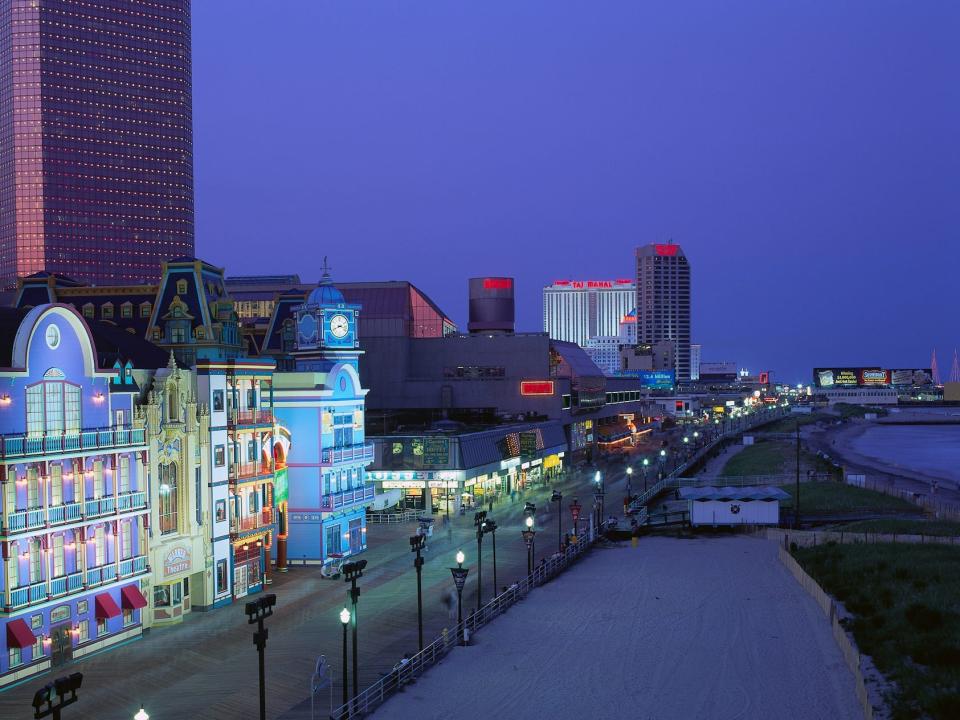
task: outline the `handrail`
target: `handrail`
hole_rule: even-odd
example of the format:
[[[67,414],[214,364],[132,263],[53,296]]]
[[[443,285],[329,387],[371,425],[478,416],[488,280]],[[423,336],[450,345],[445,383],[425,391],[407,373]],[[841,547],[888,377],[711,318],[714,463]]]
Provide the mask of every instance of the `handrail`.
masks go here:
[[[445,631],[421,651],[370,686],[366,688],[346,704],[334,709],[330,716],[331,720],[344,720],[348,718],[364,716],[376,708],[406,684],[423,675],[426,670],[435,665],[464,637],[483,627],[526,596],[531,590],[558,575],[590,548],[595,538],[584,534],[563,553],[556,553],[548,559],[542,560],[532,573],[512,585],[454,627],[454,632]]]
[[[61,453],[141,445],[146,442],[144,428],[108,428],[86,428],[77,432],[33,435],[22,433],[0,436],[0,457],[7,458],[23,457],[48,453]]]

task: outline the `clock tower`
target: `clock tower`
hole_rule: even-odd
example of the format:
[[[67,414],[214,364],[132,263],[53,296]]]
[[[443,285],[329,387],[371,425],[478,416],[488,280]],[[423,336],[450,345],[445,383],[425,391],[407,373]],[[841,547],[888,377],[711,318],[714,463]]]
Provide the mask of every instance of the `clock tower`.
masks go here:
[[[295,308],[296,339],[293,353],[298,370],[325,371],[337,363],[349,363],[356,369],[358,365],[357,358],[361,353],[357,337],[357,324],[360,305],[347,303],[342,294],[333,284],[325,260],[323,277],[317,287],[310,292],[303,304]]]

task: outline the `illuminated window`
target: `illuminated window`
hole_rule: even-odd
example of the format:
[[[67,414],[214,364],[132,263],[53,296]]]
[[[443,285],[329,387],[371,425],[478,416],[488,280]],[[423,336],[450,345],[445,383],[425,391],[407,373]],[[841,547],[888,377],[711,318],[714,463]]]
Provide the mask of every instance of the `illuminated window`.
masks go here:
[[[95,309],[93,303],[85,303],[82,308],[82,313],[85,318],[92,319],[95,314]]]
[[[131,303],[128,302],[121,305],[121,318],[132,318],[133,314],[133,307]]]
[[[139,310],[141,318],[149,318],[151,313],[151,304],[148,302],[141,303]]]
[[[112,303],[108,302],[101,306],[101,317],[105,319],[112,319],[114,316],[114,307]]]
[[[187,280],[177,280],[177,294],[182,295],[187,293]]]
[[[159,466],[159,518],[161,535],[177,532],[178,526],[178,503],[179,485],[177,467],[176,463],[170,463]]]

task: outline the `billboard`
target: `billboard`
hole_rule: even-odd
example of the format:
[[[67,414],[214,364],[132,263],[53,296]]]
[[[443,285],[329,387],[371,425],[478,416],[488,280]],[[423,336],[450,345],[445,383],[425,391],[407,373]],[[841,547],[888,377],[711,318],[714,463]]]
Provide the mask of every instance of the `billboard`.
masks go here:
[[[932,385],[932,374],[930,369],[887,369],[876,367],[848,367],[844,368],[814,368],[814,383],[816,387],[825,389],[834,388],[907,386]]]
[[[388,441],[383,463],[386,468],[395,469],[445,468],[449,463],[449,457],[450,439],[443,437],[420,437],[416,438],[398,438]]]
[[[617,377],[634,377],[638,379],[642,388],[652,390],[672,390],[675,385],[675,371],[671,370],[625,370],[617,373]]]
[[[737,380],[737,367],[735,362],[700,362],[699,369],[700,380],[708,380],[733,381]]]
[[[274,504],[279,505],[283,503],[288,502],[289,494],[288,471],[286,467],[275,470],[274,477]]]

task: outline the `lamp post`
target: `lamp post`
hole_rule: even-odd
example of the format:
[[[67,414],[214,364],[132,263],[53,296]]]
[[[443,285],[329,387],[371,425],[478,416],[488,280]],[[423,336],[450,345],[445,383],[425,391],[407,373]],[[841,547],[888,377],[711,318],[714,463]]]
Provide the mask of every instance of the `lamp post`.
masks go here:
[[[276,603],[276,594],[269,594],[258,598],[257,600],[245,603],[245,611],[248,616],[248,624],[257,624],[257,631],[253,634],[254,643],[258,650],[259,668],[259,680],[260,720],[266,720],[265,699],[265,647],[269,631],[264,627],[264,620],[273,614],[273,608]]]
[[[551,497],[551,502],[557,502],[558,532],[558,552],[562,554],[562,509],[561,504],[563,495],[558,490],[554,490]]]
[[[496,553],[496,546],[495,535],[497,527],[497,523],[492,519],[486,519],[482,527],[484,533],[490,533],[492,540],[493,562],[493,582],[494,590],[493,597],[497,597],[497,576]]]
[[[462,609],[462,591],[470,568],[463,568],[463,564],[465,557],[463,551],[459,550],[456,555],[456,560],[459,565],[455,568],[450,568],[456,588],[458,597],[458,630],[460,645],[464,644]]]
[[[627,479],[626,488],[628,500],[632,495],[632,477],[633,471],[632,467],[628,466],[626,470]]]
[[[477,601],[477,611],[481,609],[482,595],[482,541],[484,533],[483,526],[486,520],[487,511],[480,511],[475,513],[474,523],[475,523],[478,552],[478,566]]]
[[[44,718],[50,716],[55,720],[60,720],[62,709],[76,702],[78,698],[76,694],[82,683],[83,673],[73,673],[68,676],[58,678],[52,682],[46,684],[35,693],[32,703],[34,710],[34,718]],[[54,705],[54,698],[58,701]]]
[[[659,455],[659,460],[658,481],[663,479],[667,456],[667,452],[665,448],[661,448]]]
[[[647,474],[649,463],[649,458],[644,457],[642,461],[642,467],[644,487],[644,494],[647,490]]]
[[[604,499],[605,495],[605,491],[603,477],[600,471],[596,471],[594,479],[597,486],[597,491],[599,498],[599,502],[598,509],[600,514],[598,518],[598,530],[605,515],[605,503]]]
[[[700,446],[700,435],[699,431],[695,430],[693,434],[694,442],[697,448],[701,447]]]
[[[422,535],[414,535],[409,538],[411,551],[416,553],[414,564],[416,572],[417,582],[418,622],[418,633],[419,651],[423,652],[423,617],[422,594],[422,567],[424,563],[421,553],[425,544],[426,537]]]
[[[342,626],[343,631],[342,652],[342,671],[343,675],[342,690],[342,705],[346,706],[349,701],[348,684],[348,663],[347,632],[351,617],[350,611],[345,606],[340,612],[339,616]]]
[[[533,571],[533,563],[534,543],[536,531],[533,530],[534,520],[532,516],[527,516],[525,522],[526,528],[521,533],[527,548],[528,572],[529,577]]]
[[[357,603],[360,594],[357,585],[357,581],[362,575],[363,570],[368,563],[365,559],[346,563],[342,567],[345,582],[351,582],[350,595],[353,607],[352,618],[352,651],[353,697],[358,696],[358,653],[357,649],[358,633]]]
[[[133,720],[149,720],[149,716],[150,717],[142,706],[134,716]]]
[[[569,507],[571,512],[575,536],[579,537],[579,530],[578,523],[582,507],[575,496]]]

